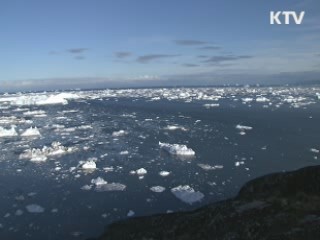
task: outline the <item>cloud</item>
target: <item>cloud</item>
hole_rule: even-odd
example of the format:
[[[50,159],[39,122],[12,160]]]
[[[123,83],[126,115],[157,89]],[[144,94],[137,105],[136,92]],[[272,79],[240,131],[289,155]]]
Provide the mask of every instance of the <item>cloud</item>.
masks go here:
[[[154,60],[169,58],[171,58],[176,57],[181,55],[163,54],[151,54],[147,55],[139,56],[137,59],[138,62],[143,63],[148,63]]]
[[[189,67],[198,67],[199,65],[198,64],[194,64],[186,63],[187,64],[183,64],[182,66]]]
[[[204,45],[208,43],[204,41],[194,40],[176,40],[175,42],[177,45],[190,46]]]
[[[79,54],[84,52],[88,50],[88,48],[70,48],[72,49],[67,49],[67,53],[68,52],[72,54]]]
[[[218,50],[222,48],[218,46],[203,46],[205,47],[201,47],[198,49],[203,50]]]
[[[248,59],[253,57],[254,56],[244,55],[238,55],[240,56],[232,55],[222,55],[220,56],[213,56],[208,59],[202,62],[205,62],[203,63],[219,64],[224,62],[233,61],[244,59]]]
[[[127,51],[118,51],[120,52],[116,52],[114,53],[116,57],[121,59],[126,58],[132,55],[132,53]]]

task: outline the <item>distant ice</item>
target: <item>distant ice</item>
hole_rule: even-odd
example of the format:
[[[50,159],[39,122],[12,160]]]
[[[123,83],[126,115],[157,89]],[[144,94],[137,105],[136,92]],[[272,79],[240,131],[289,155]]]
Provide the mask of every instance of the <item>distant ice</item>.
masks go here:
[[[159,144],[160,148],[164,150],[173,155],[193,156],[195,155],[195,152],[190,148],[189,148],[185,145],[175,144],[163,143],[159,142]]]
[[[249,126],[241,125],[239,124],[235,127],[238,129],[242,131],[247,130],[252,130],[253,128]]]
[[[97,179],[93,179],[92,178],[91,183],[97,186],[107,184],[107,180],[106,182],[103,178],[100,177],[95,178]]]
[[[170,172],[166,171],[160,171],[159,174],[160,176],[165,177],[169,176],[170,174]]]
[[[128,218],[129,217],[131,217],[135,215],[135,212],[131,210],[127,213]]]
[[[171,191],[177,198],[186,203],[191,204],[200,201],[204,198],[204,194],[198,191],[196,191],[191,187],[189,185],[185,185],[183,186],[181,185],[171,189]]]
[[[166,188],[161,186],[154,186],[150,188],[150,190],[157,193],[161,193],[161,192],[165,191]]]
[[[87,161],[82,165],[82,169],[96,169],[96,165],[95,160],[97,159],[88,159],[88,161]]]
[[[106,184],[101,184],[97,186],[96,186],[95,190],[99,192],[110,191],[124,191],[126,189],[126,185],[119,183],[108,183]]]
[[[211,108],[215,108],[220,106],[220,104],[216,103],[212,103],[210,104],[204,104],[203,106],[208,109]]]
[[[314,153],[319,153],[320,151],[320,150],[313,148],[311,148],[310,151]]]
[[[24,137],[33,136],[41,136],[41,135],[37,127],[30,127],[30,128],[24,131],[24,132],[20,135]]]
[[[137,175],[141,175],[139,176],[147,174],[147,170],[143,168],[141,168],[135,171]]]
[[[62,145],[61,144],[60,142],[53,142],[51,145],[51,147],[44,146],[42,149],[38,149],[34,148],[25,150],[24,152],[20,154],[19,159],[28,159],[28,158],[32,161],[46,161],[48,156],[52,156],[61,155],[73,152],[75,149],[71,147],[69,147],[69,148]]]
[[[41,206],[36,204],[29,204],[31,205],[27,205],[26,208],[29,213],[43,213],[45,209]]]
[[[181,126],[173,125],[169,125],[164,128],[166,130],[175,131],[173,130],[178,130],[187,131],[187,129]]]
[[[212,166],[207,164],[203,164],[199,163],[198,166],[204,170],[208,171],[211,170],[222,169],[223,167],[222,165],[218,165]]]
[[[124,130],[120,130],[118,131],[114,131],[112,134],[113,137],[119,137],[124,136],[128,134],[128,132]]]
[[[4,128],[0,126],[0,137],[11,137],[18,136],[18,133],[16,131],[15,126],[11,126],[11,128],[9,129]]]

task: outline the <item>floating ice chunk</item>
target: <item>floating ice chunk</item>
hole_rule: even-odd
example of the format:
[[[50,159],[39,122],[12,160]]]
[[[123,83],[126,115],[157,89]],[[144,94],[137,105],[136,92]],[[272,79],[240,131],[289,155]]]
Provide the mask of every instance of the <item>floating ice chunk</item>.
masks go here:
[[[18,136],[18,134],[15,129],[15,126],[12,125],[10,129],[6,129],[0,126],[0,137],[11,137]]]
[[[161,193],[161,192],[165,191],[165,187],[159,186],[154,186],[150,188],[150,190],[157,193]]]
[[[237,166],[237,167],[241,165],[244,165],[245,164],[244,161],[237,161],[236,163],[235,161],[235,166]]]
[[[217,103],[213,103],[211,104],[204,104],[203,106],[208,109],[211,108],[219,107],[221,105]]]
[[[107,180],[106,182],[103,178],[99,177],[95,179],[93,179],[92,178],[91,183],[97,186],[107,184]]]
[[[319,153],[320,151],[318,149],[312,148],[309,150],[314,153]]]
[[[122,151],[118,154],[123,155],[128,155],[130,153],[127,151]]]
[[[160,176],[165,177],[169,176],[170,174],[170,172],[166,171],[160,171],[159,174]]]
[[[39,205],[35,204],[29,204],[31,205],[27,205],[26,208],[29,213],[43,213],[45,209]]]
[[[143,168],[141,168],[135,171],[137,175],[141,176],[147,174],[147,170]]]
[[[112,134],[113,137],[119,137],[124,136],[128,134],[128,132],[124,130],[120,130],[118,131],[114,131]]]
[[[173,155],[191,156],[194,156],[195,154],[195,153],[192,149],[187,147],[186,145],[174,144],[163,143],[159,142],[159,144],[160,148],[164,150]]]
[[[31,127],[25,131],[20,135],[24,137],[31,136],[41,136],[41,135],[37,127]]]
[[[124,191],[126,189],[126,185],[119,183],[106,183],[108,184],[103,184],[96,186],[95,190],[99,192],[110,191]]]
[[[36,105],[46,105],[61,104],[65,105],[69,103],[68,102],[64,97],[59,94],[57,95],[51,95],[49,96],[45,99],[41,100],[36,103]]]
[[[82,165],[82,169],[96,169],[96,164],[95,162],[96,158],[92,159],[88,159],[88,161],[87,161]]]
[[[269,99],[265,97],[257,97],[256,100],[256,102],[269,102]]]
[[[173,125],[169,125],[164,128],[166,130],[175,131],[173,130],[178,130],[187,131],[187,129],[181,126]]]
[[[85,191],[91,190],[92,186],[93,185],[85,185],[81,187],[81,190],[87,190]]]
[[[50,147],[45,146],[41,149],[36,149],[34,148],[25,150],[24,152],[20,154],[19,159],[28,159],[28,158],[32,161],[44,161],[46,160],[48,156],[52,156],[61,155],[73,152],[74,150],[74,148],[70,147],[65,147],[59,142],[53,142]]]
[[[252,130],[253,128],[249,126],[242,125],[238,124],[237,126],[236,124],[236,129],[243,131],[246,130]]]
[[[184,185],[184,186],[181,185],[171,189],[171,191],[177,198],[186,203],[191,204],[202,200],[204,196],[204,194],[198,191],[197,192],[192,188],[188,185]]]
[[[127,213],[128,218],[129,217],[131,217],[135,215],[135,212],[131,210]]]
[[[221,169],[224,167],[221,165],[217,165],[213,166],[206,164],[200,164],[202,163],[198,164],[198,166],[204,170],[208,171],[211,170]]]
[[[23,213],[24,212],[20,209],[18,209],[17,211],[16,209],[15,215],[17,216],[21,216]]]

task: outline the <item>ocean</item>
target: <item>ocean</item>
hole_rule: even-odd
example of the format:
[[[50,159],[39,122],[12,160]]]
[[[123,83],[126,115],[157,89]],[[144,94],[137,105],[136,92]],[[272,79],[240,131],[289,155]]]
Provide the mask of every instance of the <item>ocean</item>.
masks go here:
[[[228,87],[210,88],[199,88],[112,89],[84,91],[68,91],[3,94],[0,98],[0,239],[83,239],[99,236],[109,223],[131,217],[190,210],[234,196],[238,193],[242,185],[252,179],[269,173],[294,170],[306,166],[320,164],[320,134],[320,87]]]

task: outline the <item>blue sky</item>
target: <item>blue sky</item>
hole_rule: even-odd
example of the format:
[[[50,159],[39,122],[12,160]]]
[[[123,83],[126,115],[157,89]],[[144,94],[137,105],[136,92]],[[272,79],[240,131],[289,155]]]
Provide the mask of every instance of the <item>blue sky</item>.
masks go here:
[[[0,5],[0,67],[0,85],[4,89],[24,88],[29,89],[45,88],[78,87],[91,87],[109,85],[130,86],[135,84],[158,85],[162,83],[179,82],[192,84],[242,82],[248,78],[249,82],[280,81],[286,82],[286,75],[313,80],[318,77],[318,70],[320,66],[320,2],[316,0],[163,0],[119,0],[115,1],[91,0],[1,0]],[[306,11],[303,25],[269,25],[269,11]]]

